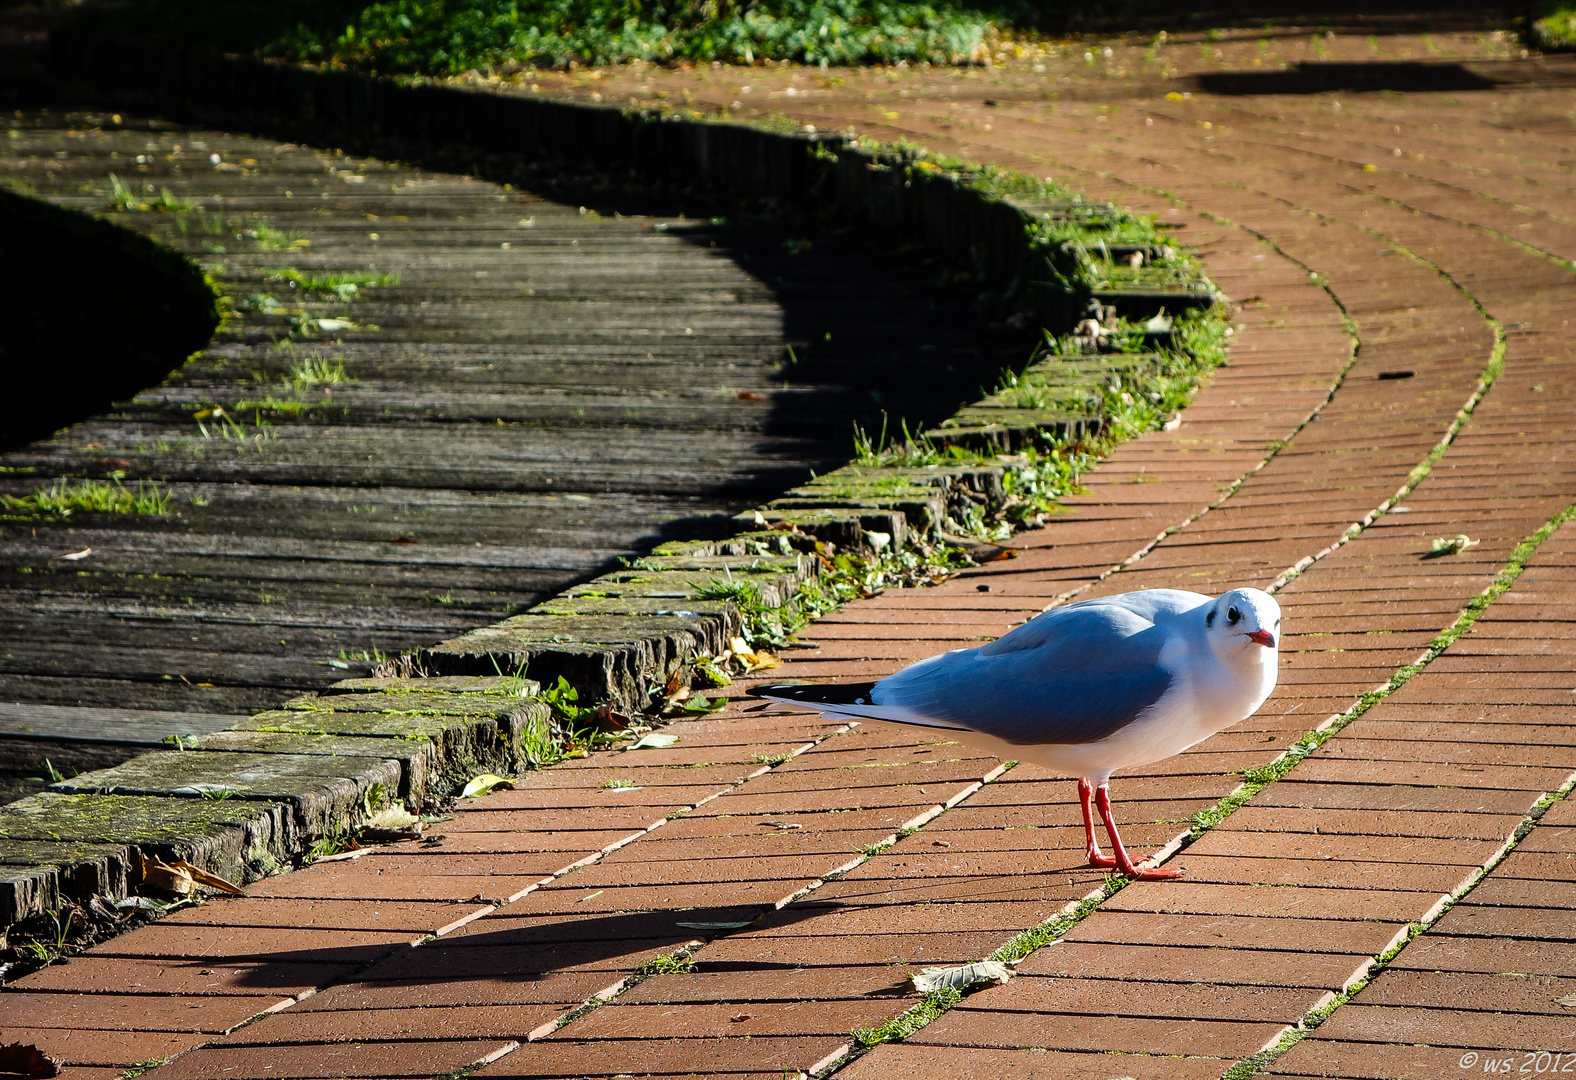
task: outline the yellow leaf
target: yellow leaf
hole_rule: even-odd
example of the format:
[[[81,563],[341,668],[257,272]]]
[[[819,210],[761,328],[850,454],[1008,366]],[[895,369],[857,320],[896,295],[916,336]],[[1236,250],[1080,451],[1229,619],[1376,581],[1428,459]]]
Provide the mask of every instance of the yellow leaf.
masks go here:
[[[496,789],[513,789],[513,783],[511,779],[488,773],[484,773],[475,777],[466,784],[462,792],[462,797],[469,798],[474,798]]]

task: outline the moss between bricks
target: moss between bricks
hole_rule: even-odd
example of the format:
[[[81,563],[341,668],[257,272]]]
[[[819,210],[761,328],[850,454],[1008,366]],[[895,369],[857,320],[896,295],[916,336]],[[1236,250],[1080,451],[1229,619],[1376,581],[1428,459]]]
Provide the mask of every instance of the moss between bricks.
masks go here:
[[[519,696],[523,672],[547,685],[564,676],[581,700],[641,709],[674,675],[693,680],[695,658],[717,654],[738,634],[777,645],[808,617],[879,588],[939,578],[961,563],[948,536],[1003,537],[1076,487],[1077,475],[1115,442],[1164,423],[1223,354],[1225,318],[1198,269],[1146,219],[1029,177],[943,159],[909,147],[887,148],[668,118],[622,116],[623,128],[585,129],[582,106],[496,98],[485,107],[531,114],[537,153],[568,153],[583,138],[635,139],[655,126],[685,152],[649,155],[658,171],[759,196],[819,201],[829,186],[844,220],[929,245],[945,258],[970,267],[989,308],[1054,329],[1030,364],[946,430],[859,446],[860,460],[741,517],[731,540],[672,545],[512,619],[403,659],[398,666],[436,679],[352,680],[317,698],[298,699],[214,741],[214,750],[150,755],[126,766],[73,778],[76,790],[145,790],[144,803],[240,803],[218,871],[242,880],[298,857],[324,835],[345,834],[397,791],[412,799],[438,795],[473,768],[525,768],[525,735],[547,718],[544,702]],[[186,81],[153,89],[179,108],[241,109],[248,96],[354,125],[336,94],[347,76],[205,56],[168,66]],[[478,97],[352,77],[377,91],[357,104],[386,110],[370,128],[394,134],[427,121],[430,107],[475,109]],[[108,80],[145,85],[145,59],[126,70],[123,44],[74,41],[60,50]],[[11,921],[71,898],[69,867],[38,865],[32,881],[46,883],[8,913]],[[54,809],[26,799],[0,810],[0,836],[11,816]],[[275,822],[273,847],[246,840],[263,817]],[[444,125],[486,143],[480,127]],[[354,739],[376,744],[366,754],[346,753]],[[591,146],[593,160],[628,148]],[[397,742],[415,740],[432,748],[400,751]],[[202,764],[224,765],[209,784]],[[759,168],[781,157],[787,169]],[[281,78],[306,93],[286,94]]]

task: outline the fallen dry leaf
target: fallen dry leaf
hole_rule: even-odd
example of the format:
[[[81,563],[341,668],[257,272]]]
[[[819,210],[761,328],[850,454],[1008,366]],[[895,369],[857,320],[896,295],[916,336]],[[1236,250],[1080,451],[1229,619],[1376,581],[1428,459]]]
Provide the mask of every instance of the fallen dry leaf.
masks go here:
[[[424,826],[419,816],[409,813],[400,803],[394,803],[366,819],[358,834],[358,840],[363,843],[390,843],[420,839]]]
[[[93,549],[91,547],[59,556],[66,561],[79,561],[87,557],[92,554]]]
[[[18,1042],[7,1045],[0,1045],[0,1074],[13,1075],[31,1078],[52,1078],[61,1075],[61,1063],[41,1052],[35,1045]]]
[[[758,822],[759,826],[771,827],[783,830],[799,830],[804,828],[803,824],[769,820]]]
[[[138,879],[140,884],[158,891],[184,896],[192,893],[197,885],[236,895],[243,893],[241,889],[228,881],[183,860],[177,860],[167,863],[155,856],[140,852]]]
[[[911,978],[916,991],[923,994],[946,988],[962,991],[983,983],[1004,983],[1015,974],[1006,964],[998,961],[982,961],[954,967],[937,967],[927,968]]]
[[[633,749],[665,748],[675,745],[680,741],[680,737],[670,734],[653,732],[643,736],[629,748]]]
[[[596,711],[593,718],[598,726],[606,730],[618,731],[627,729],[633,722],[631,717],[612,709],[611,705],[605,704]]]
[[[1465,534],[1460,534],[1449,538],[1437,538],[1432,541],[1430,550],[1424,557],[1441,557],[1458,553],[1478,545],[1480,541],[1472,539]]]
[[[1554,1003],[1569,1008],[1576,1008],[1576,993],[1554,999]]]
[[[471,779],[462,790],[461,797],[466,798],[478,797],[496,789],[513,789],[513,781],[509,778],[490,773],[483,773]]]

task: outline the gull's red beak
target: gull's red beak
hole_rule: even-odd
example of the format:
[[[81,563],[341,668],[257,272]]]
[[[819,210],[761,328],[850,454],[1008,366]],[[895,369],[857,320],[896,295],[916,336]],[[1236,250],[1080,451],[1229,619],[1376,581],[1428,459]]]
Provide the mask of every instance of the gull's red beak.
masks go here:
[[[1247,634],[1250,640],[1268,648],[1273,648],[1276,644],[1274,636],[1267,630],[1260,629]]]

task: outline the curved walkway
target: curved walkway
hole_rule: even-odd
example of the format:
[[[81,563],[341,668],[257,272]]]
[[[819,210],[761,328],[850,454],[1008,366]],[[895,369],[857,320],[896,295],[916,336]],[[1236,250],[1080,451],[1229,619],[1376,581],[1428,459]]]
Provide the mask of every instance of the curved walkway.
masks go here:
[[[162,495],[162,513],[60,515],[0,508],[0,732],[57,732],[115,742],[207,731],[400,654],[512,615],[663,540],[728,535],[731,515],[847,459],[851,421],[872,425],[884,406],[937,420],[1022,351],[897,258],[820,238],[790,251],[770,228],[681,218],[682,202],[651,199],[632,216],[551,201],[508,185],[334,151],[108,113],[18,112],[0,143],[0,183],[150,235],[198,262],[228,296],[230,311],[213,343],[160,384],[49,439],[0,455],[0,493],[17,498],[64,484]],[[45,747],[18,775],[40,774],[44,755],[69,772],[132,752],[105,744]],[[878,401],[897,369],[924,377]]]
[[[878,723],[852,728],[761,707],[675,726],[679,745],[567,763],[458,810],[442,841],[309,868],[151,925],[25,980],[6,1001],[25,1038],[94,1068],[180,1053],[157,1077],[433,1076],[476,1065],[481,1076],[762,1075],[836,1070],[840,1076],[1239,1077],[1260,1069],[1297,1076],[1456,1078],[1527,1051],[1570,1052],[1576,860],[1566,796],[1576,768],[1569,599],[1576,468],[1568,448],[1572,361],[1566,323],[1576,311],[1562,91],[1520,89],[1364,97],[1138,99],[1116,112],[1078,103],[998,105],[970,153],[1152,208],[1185,227],[1214,280],[1242,306],[1237,348],[1176,429],[1128,443],[1091,475],[1073,513],[1021,538],[1022,554],[927,590],[891,592],[821,621],[775,677],[871,677],[941,648],[994,636],[1061,596],[1162,585],[1279,584],[1287,628],[1281,689],[1254,719],[1116,785],[1131,843],[1187,870],[1181,882],[1136,882],[1113,894],[1085,867],[1069,782]],[[1020,974],[850,1061],[852,1028],[880,1026],[914,1005],[901,976],[917,966],[978,960],[1009,944]],[[1459,555],[1424,560],[1432,539],[1464,532],[1480,542]],[[851,117],[812,97],[794,117],[835,128]],[[908,133],[953,150],[932,127]]]

